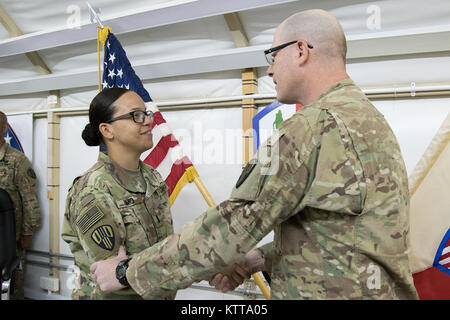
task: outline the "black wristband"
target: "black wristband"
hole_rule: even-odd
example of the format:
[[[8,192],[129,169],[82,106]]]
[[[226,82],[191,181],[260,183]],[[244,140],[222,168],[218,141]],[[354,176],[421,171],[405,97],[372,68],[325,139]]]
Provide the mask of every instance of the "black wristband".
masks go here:
[[[116,277],[120,284],[121,284],[124,286],[128,287],[129,285],[128,281],[126,277],[126,272],[128,268],[128,264],[131,259],[126,259],[121,261],[120,261],[116,268]]]

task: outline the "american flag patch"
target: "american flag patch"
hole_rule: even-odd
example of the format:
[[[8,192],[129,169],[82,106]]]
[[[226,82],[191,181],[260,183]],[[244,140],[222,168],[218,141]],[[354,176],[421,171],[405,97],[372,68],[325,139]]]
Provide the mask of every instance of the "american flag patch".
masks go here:
[[[437,251],[433,265],[433,266],[446,273],[450,275],[450,230],[449,228],[443,239]]]
[[[75,222],[79,229],[83,234],[87,232],[92,226],[104,217],[104,215],[102,211],[95,205],[91,207],[77,220],[79,221]]]

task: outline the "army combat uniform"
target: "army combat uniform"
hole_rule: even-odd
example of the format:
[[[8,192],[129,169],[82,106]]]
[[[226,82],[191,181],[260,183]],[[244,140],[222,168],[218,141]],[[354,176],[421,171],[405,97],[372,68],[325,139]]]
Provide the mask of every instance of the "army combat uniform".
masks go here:
[[[76,271],[75,287],[72,295],[72,299],[142,299],[130,288],[107,294],[100,291],[93,279],[89,269],[93,262],[117,255],[120,246],[124,244],[128,256],[132,257],[135,253],[142,251],[173,233],[173,227],[167,190],[167,186],[159,174],[154,169],[140,161],[138,170],[127,170],[113,163],[107,155],[100,152],[97,163],[81,176],[75,179],[69,191],[66,202],[65,218],[63,224],[62,238],[68,243],[75,259]],[[176,294],[176,289],[154,298],[158,299],[173,299]]]
[[[130,261],[126,276],[130,284],[142,297],[150,299],[177,288],[185,288],[195,281],[208,280],[222,268],[240,258],[273,229],[275,235],[273,243],[263,248],[271,281],[271,299],[417,299],[408,260],[409,198],[406,170],[396,138],[382,115],[377,111],[350,78],[336,83],[311,104],[299,110],[290,118],[282,123],[274,140],[258,150],[257,159],[246,166],[229,199],[210,209],[183,227],[181,231],[137,255]]]
[[[29,160],[24,154],[5,143],[0,149],[0,188],[6,190],[11,198],[14,206],[16,233],[16,242],[23,236],[32,236],[36,230],[40,227],[41,222],[41,218],[38,199],[36,189],[36,175]],[[23,271],[23,266],[25,262],[25,251],[18,248],[18,255],[21,261],[21,266],[16,272],[15,279],[14,292],[11,299],[23,299],[24,292],[23,283],[24,276]]]

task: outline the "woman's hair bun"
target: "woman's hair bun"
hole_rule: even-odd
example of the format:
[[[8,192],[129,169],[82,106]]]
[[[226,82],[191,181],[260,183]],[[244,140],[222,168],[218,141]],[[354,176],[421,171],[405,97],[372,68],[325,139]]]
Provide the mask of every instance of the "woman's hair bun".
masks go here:
[[[100,145],[101,141],[100,141],[98,129],[96,131],[90,122],[85,127],[82,133],[82,137],[85,142],[88,146],[96,146]]]
[[[103,137],[99,130],[100,123],[107,123],[113,116],[116,109],[114,102],[122,95],[130,91],[130,90],[124,88],[114,87],[105,89],[98,93],[91,102],[89,110],[89,121],[82,133],[82,138],[88,146],[96,146],[101,144],[99,143],[104,143]]]

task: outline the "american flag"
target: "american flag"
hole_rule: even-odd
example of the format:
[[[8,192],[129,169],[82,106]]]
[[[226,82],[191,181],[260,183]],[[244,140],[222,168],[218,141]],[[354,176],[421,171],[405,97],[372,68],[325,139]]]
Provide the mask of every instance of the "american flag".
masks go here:
[[[450,275],[450,229],[449,229],[443,239],[439,247],[435,258],[434,265],[436,267],[442,271]]]
[[[160,173],[168,186],[168,192],[172,204],[177,195],[175,190],[180,190],[184,186],[176,183],[184,184],[185,179],[181,179],[187,168],[194,166],[184,153],[178,141],[155,104],[152,101],[151,97],[132,67],[123,48],[118,40],[113,33],[109,32],[108,36],[105,42],[102,89],[114,87],[126,88],[135,92],[142,98],[148,109],[154,113],[154,121],[152,126],[153,140],[153,147],[145,158],[144,163],[150,165]]]

